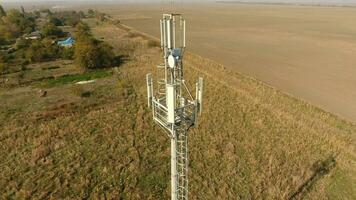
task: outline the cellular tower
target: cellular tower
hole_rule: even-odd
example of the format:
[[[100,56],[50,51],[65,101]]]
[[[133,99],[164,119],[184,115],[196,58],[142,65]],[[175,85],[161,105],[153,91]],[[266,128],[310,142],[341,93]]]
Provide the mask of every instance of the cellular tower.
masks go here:
[[[166,132],[170,139],[171,145],[171,200],[187,200],[188,198],[188,136],[188,130],[196,124],[198,114],[201,114],[202,109],[203,79],[200,77],[196,85],[195,99],[186,84],[184,77],[183,56],[186,45],[185,19],[179,14],[163,14],[163,18],[160,21],[161,45],[164,63],[157,66],[157,82],[153,84],[152,73],[146,74],[147,82],[148,106],[152,109],[154,121]],[[153,89],[153,85],[158,88]]]

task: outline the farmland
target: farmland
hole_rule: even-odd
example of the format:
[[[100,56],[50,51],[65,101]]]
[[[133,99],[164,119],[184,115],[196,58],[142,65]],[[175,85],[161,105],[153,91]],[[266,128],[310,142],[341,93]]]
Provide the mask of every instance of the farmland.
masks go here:
[[[122,19],[122,22],[137,29],[158,37],[160,32],[157,24],[161,11],[165,10],[182,13],[189,19],[187,23],[188,29],[188,45],[190,50],[224,65],[229,68],[256,78],[285,92],[307,101],[315,105],[349,120],[356,121],[356,80],[355,76],[356,72],[356,28],[355,24],[356,18],[356,7],[325,7],[303,6],[257,5],[230,4],[182,5],[177,3],[173,8],[169,6],[151,5],[103,6],[99,7],[112,15]]]
[[[115,54],[125,58],[118,66],[82,73],[70,59],[30,64],[21,76],[16,72],[1,75],[0,104],[0,193],[4,199],[80,199],[84,198],[101,199],[168,199],[170,194],[169,176],[169,144],[167,136],[151,121],[152,114],[146,106],[146,73],[155,71],[155,66],[161,62],[160,49],[152,38],[139,32],[108,23],[87,19],[94,36],[103,40],[114,47]],[[355,199],[356,158],[355,149],[356,125],[335,115],[285,93],[260,81],[188,51],[185,56],[186,76],[191,87],[199,75],[205,78],[204,112],[197,126],[189,135],[190,157],[190,199]],[[95,83],[80,85],[74,83],[95,78]],[[43,90],[47,91],[46,97],[40,94]]]

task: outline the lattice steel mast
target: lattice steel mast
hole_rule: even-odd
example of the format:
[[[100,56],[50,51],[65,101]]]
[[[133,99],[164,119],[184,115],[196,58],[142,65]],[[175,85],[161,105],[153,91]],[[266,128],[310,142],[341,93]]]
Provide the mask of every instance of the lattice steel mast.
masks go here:
[[[196,124],[197,119],[197,115],[201,113],[202,107],[203,78],[199,78],[196,88],[196,97],[194,99],[185,82],[183,74],[183,56],[185,48],[185,21],[180,14],[163,14],[162,20],[160,20],[161,38],[161,46],[163,53],[164,64],[158,65],[157,70],[158,79],[156,92],[153,91],[153,83],[152,74],[147,74],[147,82],[148,106],[152,108],[154,121],[164,129],[169,135],[171,142],[171,200],[188,200],[188,129]]]

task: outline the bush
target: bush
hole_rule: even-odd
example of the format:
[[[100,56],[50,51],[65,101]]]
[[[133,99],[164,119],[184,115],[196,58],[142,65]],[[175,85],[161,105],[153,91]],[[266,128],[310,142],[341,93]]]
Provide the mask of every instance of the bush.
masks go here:
[[[60,56],[64,59],[66,59],[70,60],[74,58],[74,50],[71,46],[71,48],[64,48],[62,51],[62,55]]]
[[[4,63],[0,63],[0,74],[5,73],[7,69],[5,64]]]
[[[31,63],[51,60],[59,58],[62,56],[61,48],[54,44],[52,40],[48,39],[44,39],[42,42],[38,41],[33,41],[29,47],[30,48],[26,49],[25,56],[26,60]]]
[[[154,47],[159,47],[160,46],[160,42],[159,42],[155,40],[148,40],[147,43],[147,47],[151,48]]]
[[[20,49],[29,47],[30,43],[30,40],[27,40],[21,37],[22,38],[18,38],[16,41],[16,44],[15,45],[16,49]]]
[[[21,71],[26,71],[28,69],[26,65],[22,64],[20,64],[20,67]]]
[[[38,41],[34,41],[26,51],[25,54],[25,58],[30,62],[34,62],[39,61],[43,59],[43,55],[42,44]]]

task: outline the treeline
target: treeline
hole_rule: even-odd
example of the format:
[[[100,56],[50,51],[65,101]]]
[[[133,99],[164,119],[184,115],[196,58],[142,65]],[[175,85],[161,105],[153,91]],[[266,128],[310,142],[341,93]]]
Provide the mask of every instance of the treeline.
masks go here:
[[[21,6],[21,11],[16,9],[12,9],[6,12],[0,4],[0,67],[1,65],[0,72],[11,71],[11,66],[24,66],[31,63],[47,61],[61,58],[68,59],[73,59],[74,50],[70,48],[64,48],[57,45],[55,41],[66,36],[66,34],[57,26],[50,21],[55,14],[48,10],[44,10],[26,13],[24,9]],[[44,25],[40,26],[35,23],[41,18],[47,22]],[[76,18],[77,15],[71,16],[68,14],[63,14],[63,19],[72,18]],[[35,32],[35,36],[31,35]],[[34,39],[30,37],[37,37]],[[80,22],[76,22],[77,25]]]
[[[89,9],[87,15],[83,12],[68,11],[52,12],[48,9],[26,13],[22,7],[21,11],[14,9],[7,12],[0,6],[0,72],[11,71],[11,66],[24,66],[31,63],[47,61],[58,59],[74,59],[79,67],[84,70],[100,68],[113,66],[117,63],[115,55],[111,46],[102,41],[95,39],[91,33],[89,26],[82,22],[82,18],[94,17],[101,21],[106,18],[105,14]],[[73,46],[69,47],[64,47],[57,45],[57,41],[61,39],[65,39],[68,35],[59,27],[64,25],[75,26],[75,35],[74,33],[75,42]],[[42,36],[36,39],[29,39],[28,34],[35,30]],[[39,19],[46,22],[40,27],[36,23]]]
[[[35,17],[31,15],[26,15],[26,13],[20,11],[15,9],[9,10],[7,13],[0,4],[0,45],[4,45],[9,44],[15,41],[16,39],[17,38],[26,33],[29,33],[33,31],[35,27]]]
[[[53,35],[61,36],[62,32],[55,26],[70,26],[75,27],[83,18],[92,17],[105,18],[105,14],[92,10],[88,10],[88,13],[84,13],[83,11],[67,11],[53,12],[48,9],[37,10],[32,12],[25,12],[22,6],[21,9],[22,10],[12,9],[6,12],[0,4],[0,45],[7,45],[15,42],[16,38],[17,38],[25,34],[28,34],[32,32],[36,29],[36,20],[43,18],[45,19],[47,23],[42,32],[44,36]]]
[[[49,22],[57,26],[70,26],[75,27],[82,19],[87,17],[87,15],[82,11],[77,12],[75,11],[69,11],[53,12],[53,13],[49,11]]]
[[[16,45],[16,49],[10,51],[6,51],[0,52],[0,65],[1,66],[0,72],[12,71],[11,69],[12,67],[19,68],[15,66],[24,66],[33,63],[48,61],[59,59],[74,59],[74,48],[66,48],[56,45],[52,39],[46,38],[42,40],[26,40],[22,38],[17,41]]]

